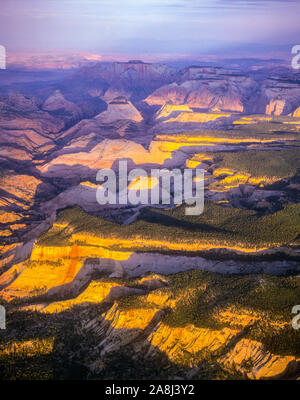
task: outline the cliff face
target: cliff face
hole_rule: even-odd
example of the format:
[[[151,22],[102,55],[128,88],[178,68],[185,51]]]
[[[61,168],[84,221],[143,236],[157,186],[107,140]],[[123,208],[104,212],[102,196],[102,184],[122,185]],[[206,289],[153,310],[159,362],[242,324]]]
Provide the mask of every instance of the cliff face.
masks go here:
[[[120,62],[108,64],[100,64],[90,67],[85,67],[81,69],[61,85],[61,90],[72,99],[87,98],[91,96],[95,98],[100,97],[108,102],[119,96],[124,96],[132,101],[145,101],[150,105],[162,105],[170,101],[177,105],[187,105],[211,110],[216,107],[221,111],[255,113],[269,113],[273,115],[286,115],[294,111],[299,105],[299,84],[296,76],[287,71],[281,72],[274,69],[274,77],[268,73],[264,75],[260,73],[240,73],[222,68],[193,66],[177,70],[162,64],[146,63],[135,60],[127,62]],[[278,103],[277,110],[272,109],[274,104]]]
[[[141,115],[138,110],[134,107],[132,103],[123,98],[116,98],[108,104],[108,109],[97,116],[96,118],[103,123],[111,123],[115,122],[119,120],[130,120],[136,122],[141,122],[143,119]]]
[[[258,299],[256,306],[251,306],[246,299],[243,306],[229,306],[230,302],[221,300],[227,291],[231,291],[222,277],[219,282],[224,285],[220,293],[218,287],[218,280],[209,283],[208,276],[202,273],[187,272],[167,279],[168,286],[139,297],[124,298],[115,303],[103,316],[100,332],[106,337],[98,346],[102,356],[109,356],[131,344],[136,351],[147,350],[148,356],[160,352],[167,355],[172,364],[189,369],[197,369],[209,360],[210,367],[214,366],[234,375],[238,375],[252,379],[292,377],[299,373],[300,363],[299,356],[289,355],[288,351],[281,353],[280,349],[270,345],[266,336],[274,334],[274,343],[281,333],[289,330],[293,333],[292,346],[296,345],[298,340],[295,332],[291,330],[290,322],[267,312],[258,312],[261,292],[267,293],[270,287],[267,279],[258,277],[253,281]],[[182,282],[188,277],[194,276],[195,281],[186,285]],[[247,288],[243,295],[247,299],[249,293]],[[217,293],[221,295],[219,302],[215,301]],[[196,305],[201,297],[201,304]]]
[[[81,87],[81,91],[85,94],[93,92],[97,89],[99,94],[108,102],[119,96],[124,96],[133,101],[138,101],[144,99],[149,94],[159,87],[174,80],[176,74],[176,70],[166,65],[151,63],[146,63],[136,60],[132,60],[128,62],[116,62],[108,64],[98,64],[92,67],[86,67],[81,69],[66,81],[64,86],[68,86],[68,92],[74,96],[78,95],[75,87]]]
[[[262,95],[267,99],[267,103],[265,113],[271,115],[287,115],[294,112],[299,105],[300,89],[296,77],[286,78],[275,77],[265,81],[262,88]]]
[[[196,113],[185,112],[181,112],[177,117],[166,119],[168,120],[164,121],[165,123],[174,122],[184,122],[184,123],[188,122],[192,122],[205,123],[211,121],[215,121],[216,119],[223,118],[227,118],[231,116],[231,114],[221,113],[200,113],[194,112]]]
[[[269,104],[267,105],[266,110],[266,114],[269,115],[273,115],[278,116],[283,114],[285,106],[286,105],[285,100],[271,100]]]
[[[23,336],[18,333],[18,346],[25,346],[23,357],[35,354],[38,360],[46,350],[50,357],[65,359],[65,365],[72,361],[84,365],[86,373],[99,378],[119,377],[128,379],[133,376],[135,369],[115,366],[132,364],[138,370],[139,377],[149,377],[147,369],[137,366],[151,362],[155,367],[150,375],[171,378],[175,376],[217,379],[230,377],[255,379],[294,378],[300,375],[299,334],[292,328],[290,304],[296,304],[299,291],[299,281],[298,277],[275,277],[259,274],[268,265],[278,271],[280,262],[254,262],[207,259],[187,253],[197,250],[201,244],[199,240],[195,243],[162,240],[156,238],[130,237],[130,228],[118,226],[118,234],[113,234],[113,225],[106,221],[97,233],[89,234],[90,229],[97,229],[97,218],[92,219],[78,210],[74,212],[67,210],[35,244],[29,258],[16,264],[0,275],[1,297],[10,311],[28,323],[29,331],[24,329]],[[52,326],[50,342],[40,341],[40,336],[48,324]],[[0,349],[0,357],[11,358],[10,340],[7,345]],[[28,334],[33,332],[39,345],[26,346]],[[185,250],[185,255],[166,255],[167,250]],[[153,252],[143,253],[133,251],[140,246],[145,251],[148,247]],[[70,336],[76,343],[76,350],[69,348]],[[216,173],[231,174],[235,171],[219,169]],[[125,229],[129,229],[125,237],[117,237]],[[289,264],[282,262],[283,268],[289,268]],[[247,274],[256,271],[256,276]]]
[[[243,85],[238,86],[234,83],[223,81],[222,80],[215,82],[205,82],[196,80],[194,81],[186,81],[180,84],[175,83],[159,88],[144,100],[150,105],[162,105],[167,102],[171,102],[176,105],[187,105],[191,107],[197,107],[205,109],[210,109],[217,108],[222,111],[228,111],[243,112],[244,108],[242,98],[243,94]],[[247,85],[244,90],[249,90]]]
[[[127,346],[132,345],[135,351],[148,350],[148,356],[161,352],[167,355],[168,359],[177,366],[192,371],[196,375],[202,363],[209,359],[211,363],[210,367],[212,371],[217,366],[226,373],[250,379],[288,378],[297,375],[300,370],[300,358],[292,356],[273,354],[259,341],[246,338],[248,329],[252,327],[255,318],[243,313],[232,315],[232,319],[245,317],[249,322],[237,329],[233,326],[228,326],[218,330],[207,328],[200,328],[192,324],[181,327],[171,327],[163,322],[165,312],[153,307],[124,311],[119,309],[116,303],[104,316],[104,319],[100,326],[101,332],[105,337],[100,343],[99,348],[102,357],[107,357],[116,352],[122,352]],[[167,306],[162,302],[161,306]]]
[[[52,96],[48,97],[42,105],[42,109],[51,113],[55,115],[59,115],[65,120],[66,126],[71,125],[79,121],[84,115],[81,109],[75,104],[65,99],[63,95],[60,90],[56,90]]]
[[[300,117],[300,107],[299,107],[294,111],[293,116],[296,117]]]

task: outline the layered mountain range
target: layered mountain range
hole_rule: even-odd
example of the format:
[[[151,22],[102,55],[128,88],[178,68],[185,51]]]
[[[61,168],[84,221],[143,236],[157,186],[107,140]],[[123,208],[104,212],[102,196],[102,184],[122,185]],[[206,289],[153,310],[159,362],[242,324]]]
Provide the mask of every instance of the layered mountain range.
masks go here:
[[[35,78],[35,84],[30,83],[26,85],[28,72],[24,73],[23,81],[20,75],[20,71],[5,71],[3,75],[4,80],[0,93],[6,94],[11,90],[19,90],[25,94],[35,94],[44,100],[53,95],[59,89],[68,101],[79,102],[90,101],[89,105],[91,106],[91,99],[100,98],[108,102],[119,96],[123,96],[129,100],[135,102],[143,100],[149,105],[162,105],[171,100],[175,104],[187,104],[191,106],[206,109],[216,108],[225,111],[245,112],[249,113],[288,114],[297,108],[299,93],[299,72],[285,68],[262,68],[256,71],[227,70],[221,67],[191,66],[179,70],[166,65],[146,63],[136,60],[126,62],[100,63],[84,67],[75,72],[71,70],[65,73],[65,78],[59,70],[55,79],[55,71],[50,72],[48,80],[44,75],[36,73]]]
[[[233,71],[229,71],[222,68],[194,66],[178,70],[164,65],[144,63],[140,61],[130,61],[126,63],[116,63],[84,68],[69,78],[65,82],[72,83],[72,87],[81,87],[83,91],[88,93],[92,96],[99,96],[106,100],[112,100],[116,97],[123,96],[134,101],[144,100],[148,105],[162,105],[169,101],[179,105],[184,104],[204,109],[218,109],[222,111],[229,111],[253,113],[263,113],[279,115],[293,112],[298,105],[299,93],[299,74],[288,72],[288,79],[286,71],[282,71],[276,76],[270,76],[270,71],[265,71],[267,76],[263,77],[262,72],[249,74]]]

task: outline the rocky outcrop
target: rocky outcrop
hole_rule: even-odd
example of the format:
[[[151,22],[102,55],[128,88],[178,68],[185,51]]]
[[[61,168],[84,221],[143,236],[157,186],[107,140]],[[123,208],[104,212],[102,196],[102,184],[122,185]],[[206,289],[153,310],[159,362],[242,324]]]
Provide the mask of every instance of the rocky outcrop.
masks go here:
[[[76,123],[81,117],[82,113],[79,107],[75,104],[65,99],[63,95],[60,90],[56,90],[52,96],[48,97],[42,105],[42,109],[51,113],[59,116],[65,120],[67,125]]]
[[[225,367],[233,372],[237,372],[244,376],[245,374],[248,379],[285,379],[293,377],[299,373],[300,364],[300,360],[292,356],[282,356],[274,354],[266,350],[262,344],[256,341],[247,339],[241,339],[228,353],[219,360]]]
[[[83,152],[80,145],[76,149],[76,142],[71,139],[68,146],[54,154],[59,155],[50,161],[37,167],[44,176],[52,177],[59,176],[88,180],[91,176],[95,179],[96,171],[101,168],[110,168],[115,165],[117,170],[116,160],[127,159],[130,166],[137,165],[145,166],[162,165],[168,168],[173,168],[177,166],[183,166],[187,158],[196,153],[245,150],[248,148],[254,149],[256,144],[259,148],[262,140],[255,138],[250,138],[238,139],[224,136],[220,137],[204,136],[200,134],[191,137],[184,134],[175,136],[171,135],[157,135],[151,142],[148,149],[134,140],[122,139],[107,139],[99,141],[98,136],[90,136],[82,137],[82,145],[85,147]],[[200,119],[215,119],[216,121],[230,118],[226,116],[228,114],[201,114]],[[264,141],[269,145],[283,139],[276,138],[276,141],[271,139]],[[76,137],[78,133],[82,134],[82,131],[72,130],[69,134]],[[166,128],[169,124],[162,123]],[[175,130],[179,127],[176,123]]]
[[[6,167],[9,166],[16,169],[16,165],[26,166],[29,172],[31,163],[27,162],[39,154],[40,156],[45,152],[54,148],[55,146],[53,139],[55,135],[65,126],[63,120],[56,116],[50,115],[48,112],[41,110],[39,102],[32,98],[17,94],[0,101],[0,160],[7,162]]]
[[[92,87],[93,90],[97,89],[105,101],[109,102],[118,96],[124,96],[133,101],[142,100],[159,87],[174,80],[176,72],[174,69],[166,65],[151,63],[147,63],[137,60],[131,60],[127,62],[118,62],[103,64],[100,63],[92,67],[85,67],[81,69],[65,82],[65,87],[67,83],[70,91],[70,86],[74,86],[74,93],[80,86],[81,92],[89,93]]]
[[[26,96],[21,93],[12,93],[7,99],[6,104],[11,108],[18,111],[23,112],[34,112],[39,110],[40,106],[40,102],[37,98]],[[5,106],[2,102],[2,107],[6,107]]]
[[[20,246],[12,252],[13,259],[6,263],[10,268],[0,276],[1,296],[8,301],[14,298],[32,298],[38,294],[53,300],[56,296],[69,298],[78,296],[90,281],[101,276],[112,277],[141,277],[148,273],[167,275],[195,269],[227,274],[257,274],[261,273],[277,275],[281,275],[291,271],[300,272],[298,261],[278,260],[254,260],[253,256],[261,257],[270,255],[283,254],[285,250],[284,248],[256,251],[249,249],[249,253],[236,248],[226,249],[224,245],[215,245],[201,244],[191,245],[180,243],[146,241],[142,239],[134,241],[134,246],[143,246],[144,251],[136,254],[131,248],[133,241],[109,238],[101,238],[73,232],[72,227],[67,225],[54,225],[50,234],[54,241],[61,237],[71,237],[72,241],[67,246],[58,241],[57,245],[33,245],[33,241],[24,246]],[[154,275],[153,279],[139,280],[140,290],[152,290],[166,285],[165,280]],[[193,251],[202,251],[207,251],[211,250],[211,254],[222,257],[227,256],[223,261],[193,255]],[[160,253],[161,249],[172,251],[180,251],[180,255],[169,255]],[[249,260],[240,261],[236,255],[249,255]],[[113,246],[119,246],[120,250],[112,250]],[[148,246],[153,252],[146,252]],[[157,251],[153,251],[156,245]]]
[[[293,112],[295,108],[299,106],[300,90],[299,83],[295,77],[287,78],[277,77],[265,80],[262,90],[262,96],[266,98],[267,102],[266,106],[265,113],[271,115],[287,115]],[[259,102],[262,100],[258,100],[258,104]]]
[[[181,326],[173,326],[165,322],[165,318],[168,311],[164,306],[175,309],[176,300],[168,301],[161,291],[152,292],[146,299],[143,295],[141,306],[128,309],[119,306],[117,301],[107,312],[102,315],[103,319],[95,318],[84,325],[83,330],[96,335],[100,339],[96,351],[102,362],[101,366],[94,361],[89,367],[95,372],[101,372],[105,365],[107,359],[118,353],[124,353],[129,348],[133,358],[137,354],[144,354],[145,360],[155,359],[155,355],[162,353],[167,355],[169,363],[181,368],[181,374],[187,378],[195,375],[202,376],[204,364],[207,374],[210,368],[215,371],[219,368],[223,370],[223,377],[226,372],[231,376],[252,379],[281,379],[294,378],[300,374],[300,359],[291,355],[281,355],[271,352],[260,342],[256,340],[250,340],[245,337],[259,319],[255,314],[247,315],[247,311],[240,310],[239,321],[244,317],[242,327],[234,327],[234,318],[239,316],[232,314],[233,322],[222,328],[199,327],[192,324],[185,324]]]
[[[160,108],[157,112],[155,116],[155,120],[165,119],[176,116],[183,112],[188,112],[192,113],[194,111],[187,105],[181,105],[173,104],[173,103],[169,101]]]
[[[223,78],[211,79],[188,80],[181,83],[176,83],[176,82],[158,89],[144,100],[150,105],[162,105],[168,102],[180,105],[185,104],[191,107],[198,107],[204,109],[213,109],[217,108],[221,111],[242,112],[244,111],[244,99],[252,92],[255,87],[255,83],[248,78],[243,77],[237,80],[233,79],[221,79]]]
[[[285,106],[286,105],[285,100],[281,100],[277,99],[279,100],[273,100],[267,105],[266,110],[266,114],[269,115],[281,116],[284,112]]]
[[[227,118],[231,116],[231,114],[221,113],[213,113],[185,112],[181,112],[179,115],[173,118],[172,117],[164,121],[164,123],[173,123],[171,122],[188,123],[192,122],[199,123],[206,123],[221,118]]]
[[[300,107],[299,107],[293,112],[293,116],[297,118],[299,118],[300,116]]]
[[[117,97],[108,104],[108,109],[100,114],[95,118],[102,123],[111,123],[115,122],[119,120],[130,120],[136,122],[141,122],[143,119],[141,115],[137,109],[133,105],[130,101],[123,97]]]

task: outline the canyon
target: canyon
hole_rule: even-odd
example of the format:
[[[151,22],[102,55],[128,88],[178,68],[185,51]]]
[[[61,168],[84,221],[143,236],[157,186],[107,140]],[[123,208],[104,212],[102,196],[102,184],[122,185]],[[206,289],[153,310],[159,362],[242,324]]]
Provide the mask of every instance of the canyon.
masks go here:
[[[10,377],[12,367],[15,376],[51,379],[57,377],[89,379],[177,378],[192,379],[300,379],[299,333],[291,327],[291,308],[299,302],[300,218],[299,200],[300,182],[300,74],[296,71],[269,67],[250,70],[230,70],[222,67],[192,66],[179,69],[166,65],[132,60],[127,62],[95,63],[67,72],[49,72],[49,78],[26,82],[14,71],[0,71],[0,300],[7,310],[8,329],[0,333],[0,362],[4,377]],[[149,173],[154,168],[204,169],[204,213],[196,217],[184,215],[185,203],[176,205],[130,204],[99,205],[96,198],[98,169],[110,168],[117,172],[121,160],[126,160],[129,169],[142,168]],[[127,188],[144,190],[155,183],[140,179]],[[34,357],[33,368],[25,360]]]

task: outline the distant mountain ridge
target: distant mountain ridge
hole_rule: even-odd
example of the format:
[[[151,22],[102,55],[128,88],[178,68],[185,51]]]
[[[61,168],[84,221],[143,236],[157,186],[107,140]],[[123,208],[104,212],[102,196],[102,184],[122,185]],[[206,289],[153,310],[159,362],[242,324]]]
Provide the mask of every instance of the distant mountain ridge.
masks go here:
[[[93,66],[85,66],[63,81],[60,86],[61,90],[67,97],[74,99],[78,96],[90,98],[100,98],[109,103],[118,96],[122,96],[133,102],[145,101],[150,106],[156,105],[161,106],[170,101],[177,105],[185,105],[211,110],[216,107],[221,111],[285,115],[295,111],[300,105],[300,85],[299,74],[289,71],[287,80],[285,70],[275,68],[274,76],[270,76],[270,70],[256,72],[246,73],[214,66],[193,65],[179,70],[164,64],[152,63],[146,63],[139,60],[132,60],[127,62],[99,63]]]

